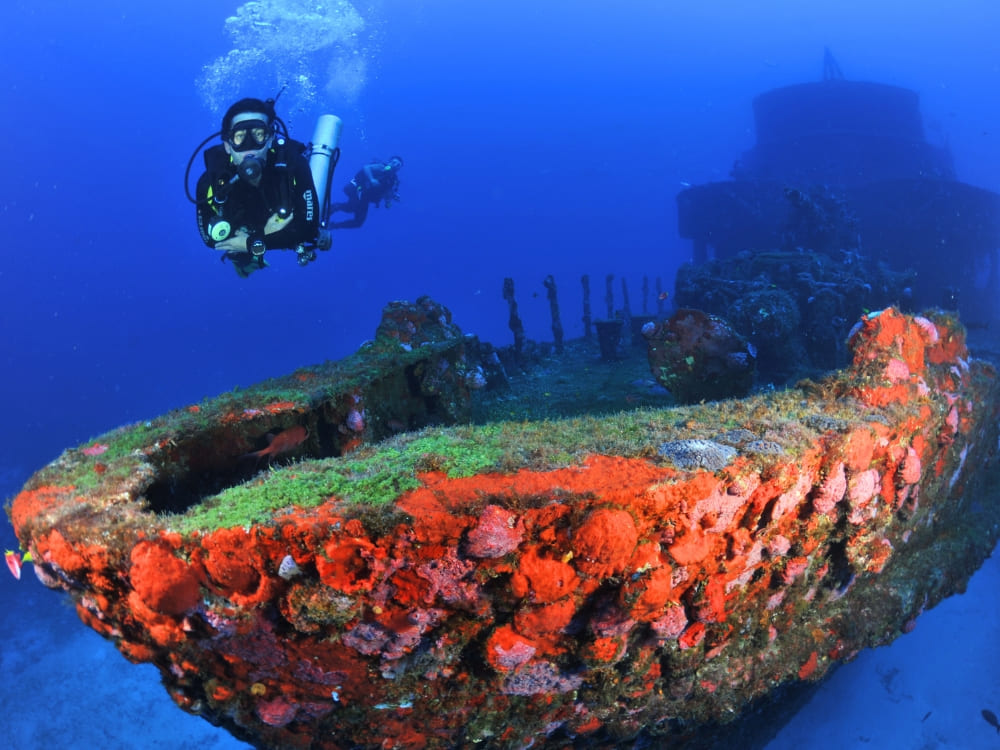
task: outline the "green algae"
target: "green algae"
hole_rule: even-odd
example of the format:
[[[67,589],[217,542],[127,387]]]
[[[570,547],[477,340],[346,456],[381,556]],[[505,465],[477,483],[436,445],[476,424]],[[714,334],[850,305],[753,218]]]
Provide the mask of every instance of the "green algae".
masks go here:
[[[205,499],[182,514],[163,517],[171,529],[183,532],[265,523],[283,509],[315,507],[330,500],[365,506],[387,505],[420,486],[419,473],[439,472],[450,478],[470,477],[487,473],[513,473],[520,470],[547,471],[583,464],[589,455],[598,454],[657,459],[657,446],[680,435],[710,438],[728,423],[751,426],[755,435],[775,430],[796,438],[783,441],[786,459],[800,441],[809,444],[808,428],[789,429],[784,419],[755,423],[750,415],[765,404],[772,410],[778,405],[785,417],[798,420],[802,399],[794,393],[772,393],[755,399],[668,409],[641,408],[600,416],[580,416],[534,421],[491,422],[486,424],[427,428],[418,432],[399,435],[336,458],[307,460],[263,471],[250,480]],[[760,455],[755,459],[763,465],[777,458]]]
[[[279,468],[270,469],[251,480],[208,498],[182,515],[170,518],[169,525],[179,531],[240,526],[264,522],[281,508],[313,508],[331,499],[367,505],[384,504],[419,486],[418,472],[439,471],[454,477],[469,476],[497,469],[503,456],[504,442],[503,430],[479,430],[473,439],[468,428],[438,428],[396,437],[374,446],[365,446],[345,457],[305,461]]]
[[[246,386],[236,386],[231,390],[147,420],[117,427],[64,452],[61,456],[35,474],[39,484],[49,481],[72,485],[82,493],[99,490],[113,484],[126,483],[134,471],[136,460],[157,452],[160,446],[176,446],[195,436],[216,430],[227,416],[236,415],[237,421],[249,426],[259,421],[262,431],[282,429],[288,415],[301,415],[312,411],[325,401],[365,387],[380,377],[384,368],[401,366],[418,362],[438,346],[432,344],[411,353],[390,342],[377,346],[370,343],[345,359],[300,368],[292,373]],[[82,453],[84,448],[101,445],[106,450],[92,456]]]
[[[581,345],[568,356],[552,358],[530,372],[514,375],[510,392],[475,394],[471,424],[424,429],[387,438],[334,458],[306,458],[283,466],[277,462],[252,476],[233,476],[239,483],[195,497],[187,510],[162,511],[160,518],[169,528],[182,532],[264,524],[283,509],[312,508],[331,500],[365,506],[385,506],[420,485],[419,474],[437,471],[451,478],[524,470],[545,471],[583,464],[589,454],[604,454],[669,463],[657,450],[665,442],[682,437],[712,441],[727,429],[744,428],[762,440],[777,440],[784,449],[785,460],[810,443],[817,431],[807,421],[816,418],[815,406],[802,390],[770,391],[746,399],[680,407],[670,405],[670,397],[645,394],[638,399],[625,399],[648,370],[644,357],[634,355],[625,360],[607,364],[588,356]],[[117,485],[144,495],[144,488],[129,478],[142,462],[171,483],[185,471],[185,447],[195,436],[217,432],[221,419],[235,415],[242,431],[249,425],[276,430],[322,406],[334,381],[336,393],[345,393],[344,377],[368,378],[342,362],[302,370],[285,377],[227,393],[149,421],[109,432],[95,440],[109,448],[95,459],[77,450],[66,451],[59,474],[64,479],[71,474],[81,492]],[[751,460],[763,466],[776,458],[750,454]],[[839,417],[846,423],[857,421],[847,408]],[[268,413],[268,407],[281,404],[280,413]],[[830,383],[813,388],[835,389]],[[414,355],[401,351],[404,360]],[[101,462],[101,475],[93,467]]]

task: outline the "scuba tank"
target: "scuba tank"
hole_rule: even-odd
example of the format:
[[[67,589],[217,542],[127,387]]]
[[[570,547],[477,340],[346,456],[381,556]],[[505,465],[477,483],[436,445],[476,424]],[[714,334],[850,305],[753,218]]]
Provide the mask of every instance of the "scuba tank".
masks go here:
[[[329,213],[329,204],[333,174],[340,155],[339,144],[343,123],[339,117],[327,114],[319,117],[310,146],[309,164],[317,194],[317,204],[320,209],[321,226],[325,226]]]
[[[316,203],[320,221],[320,229],[315,242],[300,244],[296,250],[299,265],[305,265],[316,259],[316,249],[329,250],[332,244],[330,231],[326,227],[330,211],[330,199],[333,174],[340,157],[339,141],[342,129],[342,120],[336,116],[328,114],[319,117],[313,136],[307,150],[310,170],[316,192]]]

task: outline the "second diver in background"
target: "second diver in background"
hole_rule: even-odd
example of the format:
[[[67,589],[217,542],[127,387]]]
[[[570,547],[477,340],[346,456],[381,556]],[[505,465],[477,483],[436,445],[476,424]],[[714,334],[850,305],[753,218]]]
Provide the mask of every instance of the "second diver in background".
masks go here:
[[[353,214],[353,218],[330,223],[331,229],[354,228],[361,227],[366,220],[370,203],[378,206],[381,200],[386,208],[390,207],[392,201],[400,201],[398,193],[399,181],[398,173],[404,163],[400,156],[393,156],[386,162],[373,162],[365,165],[343,189],[347,198],[345,202],[331,204],[331,215],[336,212],[343,212]]]

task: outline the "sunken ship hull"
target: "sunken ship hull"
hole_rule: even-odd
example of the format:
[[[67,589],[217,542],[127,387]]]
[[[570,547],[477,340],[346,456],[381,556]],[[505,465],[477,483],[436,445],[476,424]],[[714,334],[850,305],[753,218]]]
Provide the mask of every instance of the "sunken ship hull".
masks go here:
[[[425,301],[391,308],[375,342],[343,362],[307,369],[119,430],[65,453],[34,476],[8,508],[15,531],[44,583],[70,593],[82,621],[113,642],[130,661],[155,663],[174,702],[260,748],[761,747],[773,729],[760,717],[794,707],[794,697],[866,647],[887,643],[911,628],[919,613],[962,588],[996,543],[1000,521],[997,473],[999,382],[992,366],[969,358],[960,324],[949,315],[906,316],[891,308],[863,317],[851,338],[852,365],[819,381],[740,400],[558,420],[464,424],[477,374],[471,355],[476,342],[456,331],[445,310]],[[248,457],[269,433],[297,435],[269,472]]]

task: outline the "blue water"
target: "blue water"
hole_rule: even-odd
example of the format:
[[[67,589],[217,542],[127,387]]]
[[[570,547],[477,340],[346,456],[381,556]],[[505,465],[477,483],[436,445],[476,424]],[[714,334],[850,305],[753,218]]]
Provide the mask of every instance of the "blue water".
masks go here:
[[[361,22],[340,44],[310,52],[304,77],[290,41],[275,42],[267,61],[231,63],[229,78],[207,91],[203,69],[268,29],[266,20],[233,38],[225,27],[241,3],[8,0],[0,33],[2,261],[0,265],[0,494],[9,498],[30,473],[66,448],[112,428],[310,363],[345,356],[372,335],[385,302],[428,294],[450,307],[459,326],[497,344],[509,343],[501,279],[514,277],[529,337],[549,336],[542,278],[556,275],[568,337],[579,335],[579,275],[625,277],[636,295],[643,275],[662,277],[667,288],[691,247],[677,236],[674,197],[682,185],[725,179],[734,159],[753,144],[752,97],[777,86],[820,79],[823,45],[831,47],[847,78],[899,85],[919,91],[929,141],[950,145],[962,181],[1000,191],[998,4],[990,0],[900,1],[703,0],[700,4],[645,0],[384,0],[354,5]],[[404,155],[399,205],[372,211],[363,229],[337,232],[332,250],[306,269],[279,255],[267,270],[242,281],[200,242],[181,183],[187,159],[200,140],[218,130],[221,113],[209,97],[274,96],[283,76],[293,81],[277,105],[295,137],[307,141],[319,113],[338,113],[345,125],[335,191],[369,158]],[[993,562],[974,579],[969,595],[946,603],[897,646],[865,656],[839,673],[801,717],[772,747],[996,748],[1000,740],[980,717],[980,708],[1000,713],[998,568]],[[148,747],[236,748],[242,744],[172,707],[152,668],[130,666],[34,580],[15,581],[3,574],[0,734],[12,748],[117,748]],[[325,4],[284,1],[257,4],[295,15]],[[14,546],[11,528],[3,523],[0,544]]]

